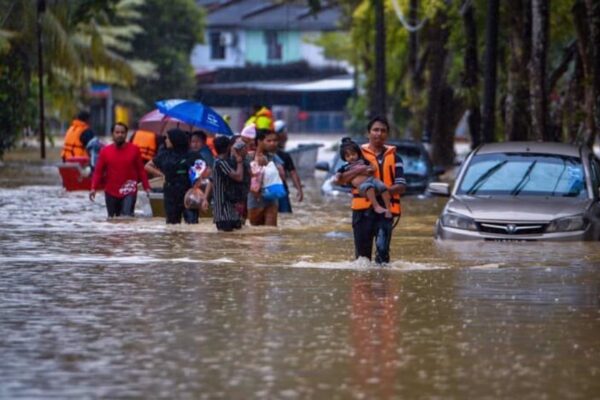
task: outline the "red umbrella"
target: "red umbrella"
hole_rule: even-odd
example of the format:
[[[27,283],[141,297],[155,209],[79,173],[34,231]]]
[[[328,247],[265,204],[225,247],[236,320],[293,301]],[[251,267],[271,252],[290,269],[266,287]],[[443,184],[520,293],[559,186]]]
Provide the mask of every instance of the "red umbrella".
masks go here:
[[[190,132],[197,129],[197,128],[182,121],[176,118],[170,117],[163,114],[159,111],[155,109],[142,117],[139,121],[139,129],[151,131],[159,135],[161,135],[171,129],[178,128]]]

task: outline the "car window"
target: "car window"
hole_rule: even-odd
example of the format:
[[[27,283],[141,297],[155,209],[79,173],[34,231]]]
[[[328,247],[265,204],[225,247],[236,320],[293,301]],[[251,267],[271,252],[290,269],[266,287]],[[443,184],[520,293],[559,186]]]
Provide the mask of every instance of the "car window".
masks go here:
[[[406,174],[427,175],[427,159],[424,153],[420,151],[420,149],[413,147],[397,147],[397,151],[396,154],[402,159],[404,167],[404,173]]]
[[[472,158],[457,191],[457,194],[484,195],[508,195],[512,196],[527,195],[562,197],[587,197],[584,170],[580,158],[557,155],[535,154],[509,154],[500,153],[492,154],[477,155]]]

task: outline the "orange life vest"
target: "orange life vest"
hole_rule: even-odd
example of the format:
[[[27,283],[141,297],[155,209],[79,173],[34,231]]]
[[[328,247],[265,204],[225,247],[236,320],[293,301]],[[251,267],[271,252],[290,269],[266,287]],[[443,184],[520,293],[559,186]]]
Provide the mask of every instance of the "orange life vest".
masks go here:
[[[372,164],[375,169],[374,177],[381,180],[388,188],[394,184],[396,163],[395,146],[385,146],[383,162],[382,166],[379,166],[376,155],[368,148],[368,144],[363,144],[361,148],[364,156],[367,161]],[[363,210],[371,207],[371,202],[365,197],[361,196],[357,188],[353,188],[352,193],[353,197],[351,207],[354,210]],[[392,194],[390,201],[390,206],[392,214],[397,215],[401,214],[400,194]]]
[[[61,156],[63,160],[66,160],[73,157],[87,157],[88,155],[86,150],[80,138],[82,133],[86,130],[89,129],[89,125],[81,120],[75,119],[65,134],[63,149],[62,148]]]
[[[131,143],[137,146],[140,150],[141,156],[143,160],[148,161],[153,159],[157,151],[157,144],[156,135],[154,132],[143,130],[137,130],[132,137]]]

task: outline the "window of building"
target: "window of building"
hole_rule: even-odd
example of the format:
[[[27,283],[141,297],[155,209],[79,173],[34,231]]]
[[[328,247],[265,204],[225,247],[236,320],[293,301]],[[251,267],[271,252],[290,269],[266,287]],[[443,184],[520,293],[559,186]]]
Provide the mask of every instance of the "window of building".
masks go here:
[[[279,37],[277,31],[266,31],[265,34],[265,38],[267,50],[267,58],[270,60],[282,60],[282,45],[279,41]]]
[[[210,55],[211,59],[216,60],[221,60],[225,59],[226,52],[226,48],[223,40],[222,39],[222,34],[218,31],[213,31],[215,32],[210,32],[209,37],[210,51]]]

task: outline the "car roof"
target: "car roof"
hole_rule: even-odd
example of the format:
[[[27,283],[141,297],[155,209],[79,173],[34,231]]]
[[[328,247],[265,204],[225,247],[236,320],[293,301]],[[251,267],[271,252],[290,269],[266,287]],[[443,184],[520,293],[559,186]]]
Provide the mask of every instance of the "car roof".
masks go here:
[[[510,153],[532,153],[551,154],[580,157],[580,148],[581,147],[569,144],[552,142],[528,142],[514,142],[488,143],[481,146],[476,150],[476,154]]]

